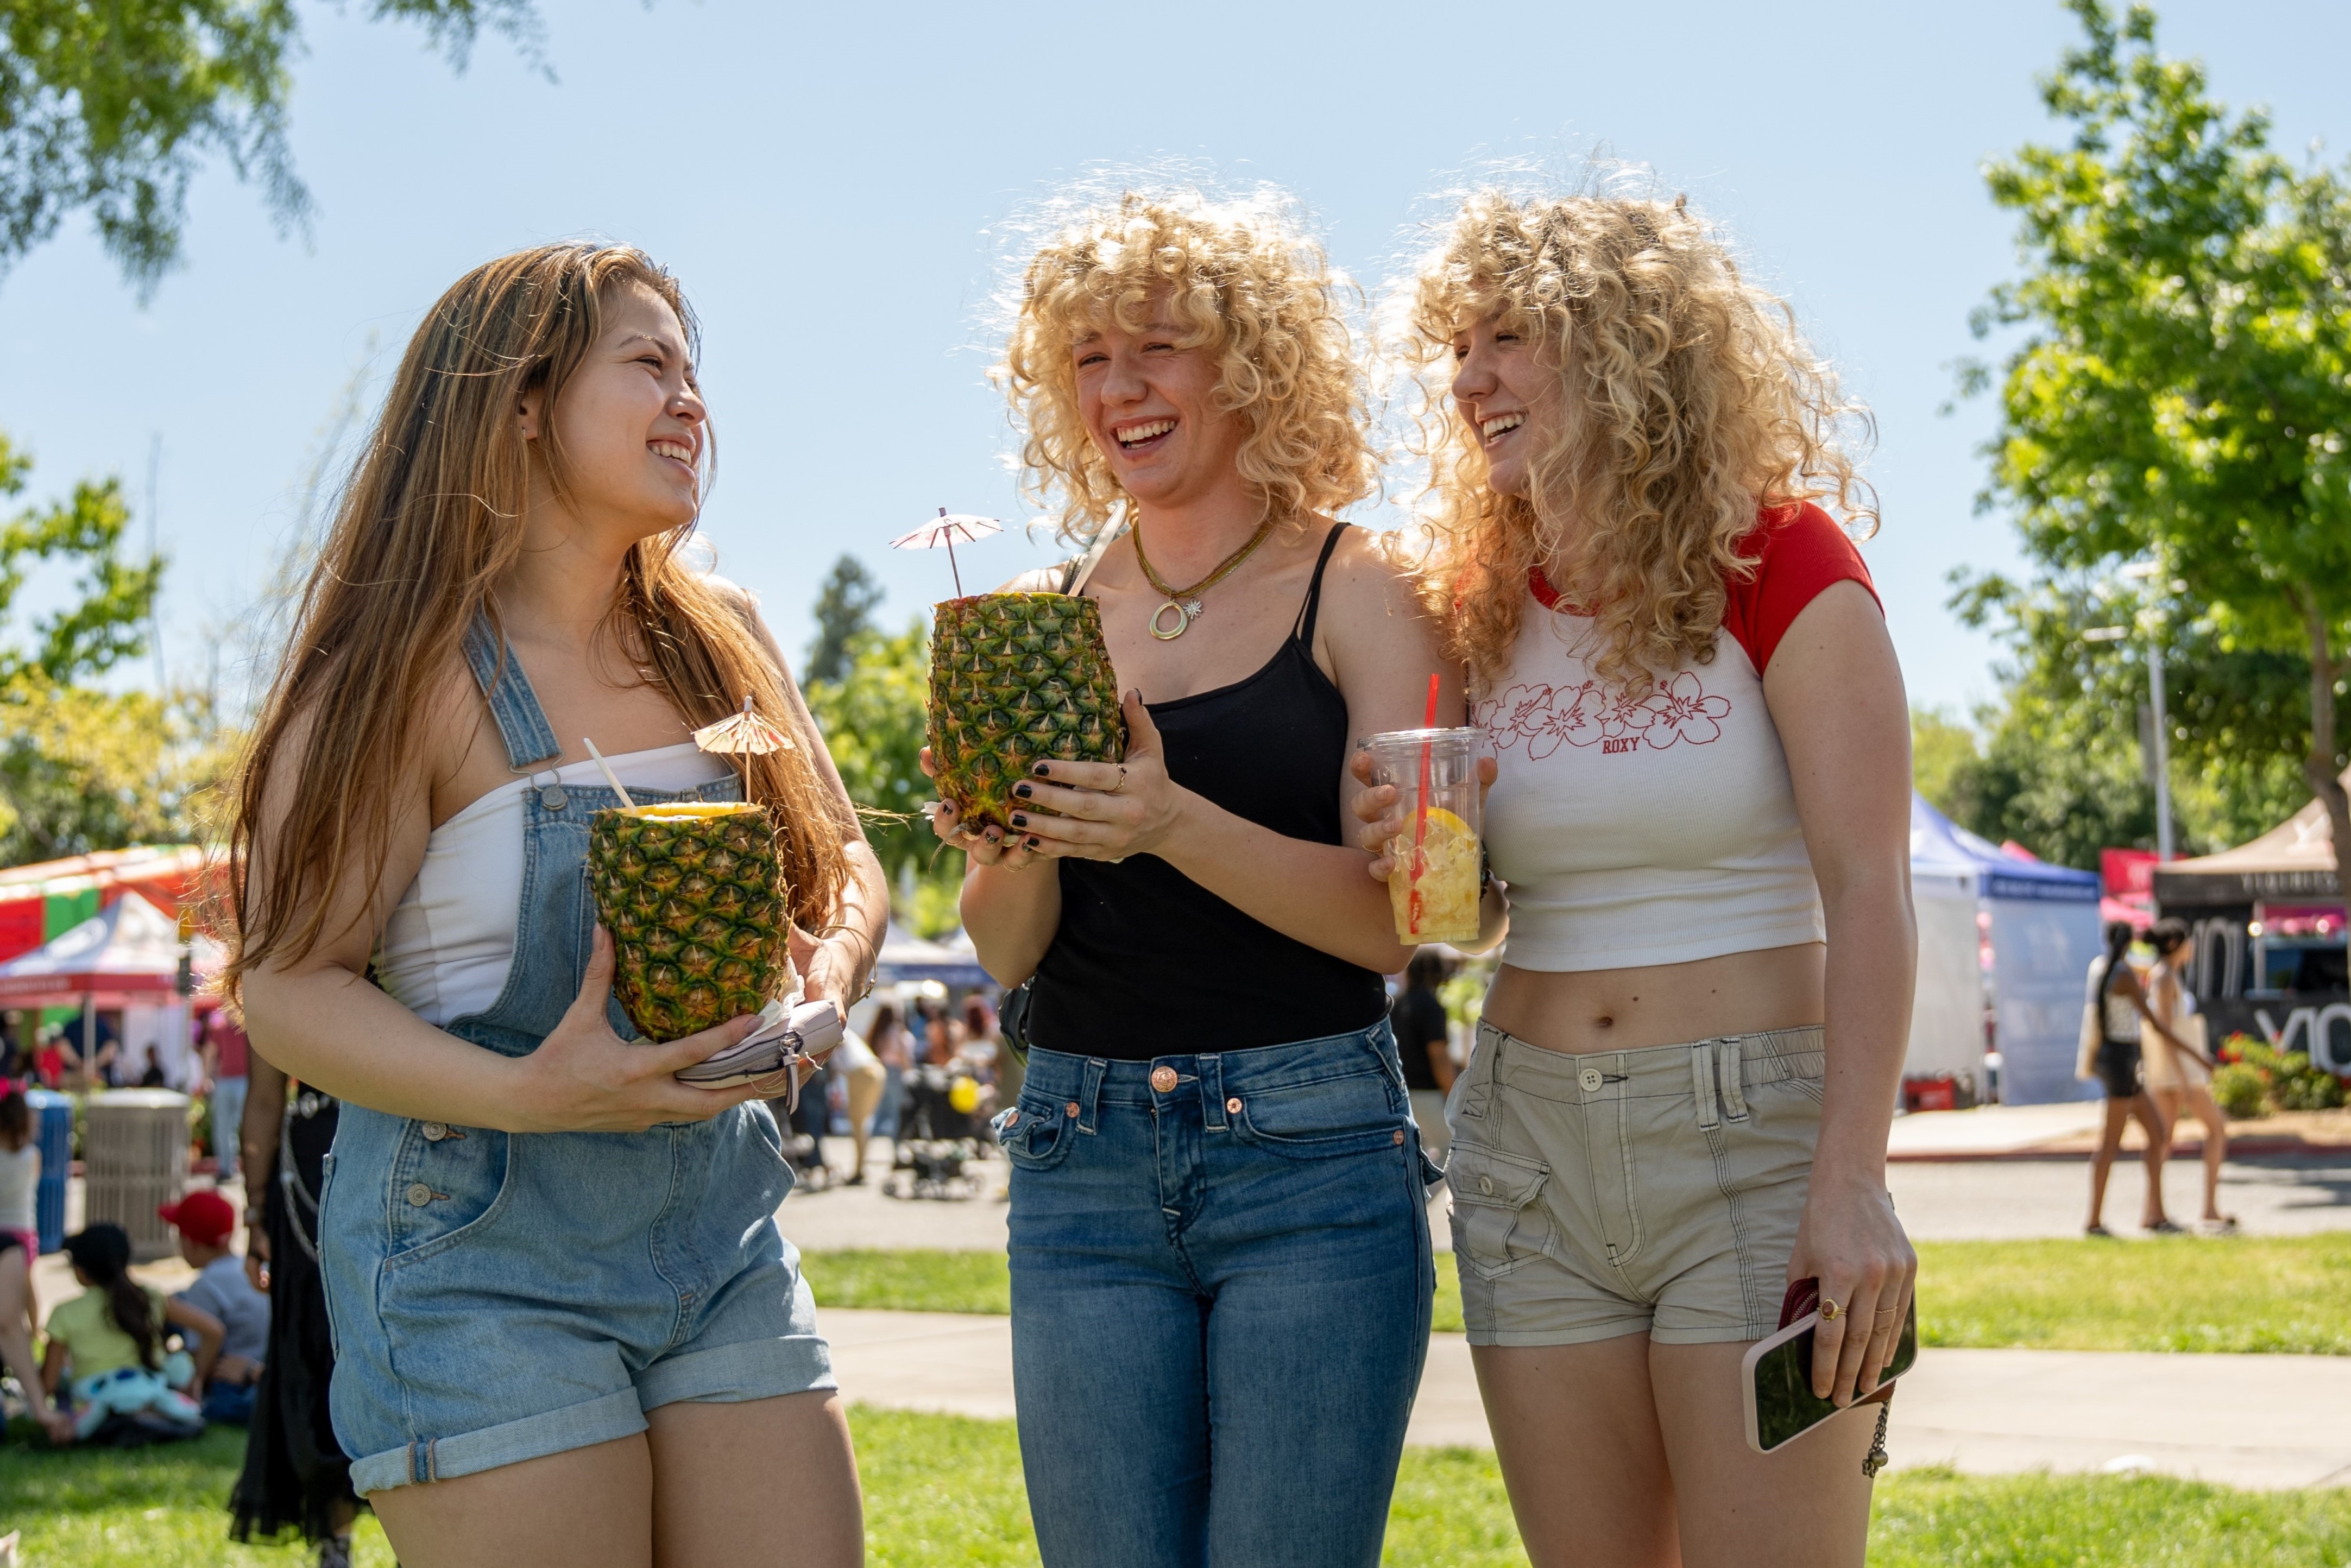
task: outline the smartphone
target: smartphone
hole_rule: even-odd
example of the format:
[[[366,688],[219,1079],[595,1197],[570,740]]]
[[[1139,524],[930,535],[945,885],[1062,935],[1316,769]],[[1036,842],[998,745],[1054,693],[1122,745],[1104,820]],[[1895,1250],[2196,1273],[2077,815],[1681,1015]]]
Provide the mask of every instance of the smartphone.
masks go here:
[[[1813,1331],[1821,1320],[1816,1309],[1751,1346],[1742,1361],[1742,1389],[1747,1442],[1755,1452],[1771,1453],[1841,1411],[1833,1402],[1814,1396],[1812,1382]],[[1890,1360],[1880,1374],[1880,1388],[1912,1369],[1917,1352],[1915,1294]]]

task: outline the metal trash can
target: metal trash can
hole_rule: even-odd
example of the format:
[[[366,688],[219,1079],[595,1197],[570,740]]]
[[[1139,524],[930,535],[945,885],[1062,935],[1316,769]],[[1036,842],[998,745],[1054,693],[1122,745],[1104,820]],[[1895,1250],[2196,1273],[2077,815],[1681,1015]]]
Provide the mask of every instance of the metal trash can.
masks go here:
[[[65,1232],[66,1199],[70,1171],[73,1111],[70,1097],[44,1088],[27,1091],[26,1098],[35,1119],[34,1140],[40,1152],[41,1168],[37,1189],[36,1210],[39,1249],[45,1254],[59,1251]]]
[[[131,1238],[133,1260],[143,1262],[175,1254],[176,1248],[171,1229],[156,1213],[160,1206],[178,1201],[185,1189],[190,1151],[189,1096],[156,1088],[94,1093],[87,1101],[85,1134],[85,1224],[110,1221],[121,1227]]]

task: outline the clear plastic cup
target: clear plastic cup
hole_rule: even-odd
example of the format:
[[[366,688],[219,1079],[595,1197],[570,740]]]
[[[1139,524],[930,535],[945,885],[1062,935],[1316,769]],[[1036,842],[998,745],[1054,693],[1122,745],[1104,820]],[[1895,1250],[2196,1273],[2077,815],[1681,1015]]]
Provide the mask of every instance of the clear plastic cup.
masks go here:
[[[1375,783],[1397,786],[1405,829],[1390,846],[1396,861],[1389,883],[1396,933],[1401,942],[1474,942],[1479,931],[1481,804],[1476,761],[1487,743],[1484,731],[1475,728],[1414,730],[1376,734],[1361,742],[1372,755]],[[1426,790],[1426,815],[1421,813],[1424,777]]]

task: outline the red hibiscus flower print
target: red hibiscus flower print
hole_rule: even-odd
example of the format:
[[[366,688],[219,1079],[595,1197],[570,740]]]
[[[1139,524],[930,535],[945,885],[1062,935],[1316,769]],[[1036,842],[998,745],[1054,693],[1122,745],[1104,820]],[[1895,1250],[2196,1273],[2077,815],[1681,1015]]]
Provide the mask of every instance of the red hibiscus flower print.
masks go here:
[[[1488,731],[1497,751],[1509,750],[1522,737],[1531,740],[1543,732],[1554,695],[1552,687],[1520,684],[1508,688],[1498,700],[1480,705],[1479,721]]]
[[[1537,761],[1552,754],[1562,742],[1573,746],[1590,746],[1603,738],[1603,717],[1609,706],[1607,695],[1598,683],[1588,680],[1576,687],[1553,691],[1551,708],[1540,716],[1540,726],[1529,734],[1528,755]]]
[[[1665,750],[1681,740],[1698,746],[1719,740],[1722,731],[1719,721],[1729,714],[1731,706],[1728,699],[1707,694],[1696,675],[1685,670],[1651,693],[1641,706],[1650,714],[1646,728],[1646,744],[1653,749]]]

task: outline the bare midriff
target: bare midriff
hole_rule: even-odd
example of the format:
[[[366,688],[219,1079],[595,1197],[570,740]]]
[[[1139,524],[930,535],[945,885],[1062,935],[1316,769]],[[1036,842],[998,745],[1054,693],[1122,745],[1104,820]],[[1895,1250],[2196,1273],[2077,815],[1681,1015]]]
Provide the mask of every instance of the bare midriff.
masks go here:
[[[1602,971],[1545,971],[1502,965],[1485,1002],[1484,1022],[1533,1045],[1569,1054],[1626,1050],[1822,1023],[1824,1014],[1824,944],[1808,943],[1671,964]]]

